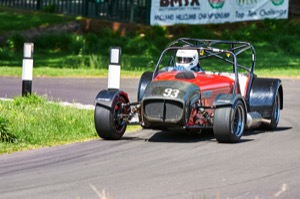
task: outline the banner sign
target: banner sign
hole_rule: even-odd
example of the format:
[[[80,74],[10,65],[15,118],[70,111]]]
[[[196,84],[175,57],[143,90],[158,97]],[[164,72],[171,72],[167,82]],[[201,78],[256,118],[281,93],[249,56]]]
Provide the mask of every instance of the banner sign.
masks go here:
[[[289,3],[288,0],[153,0],[151,3],[151,14],[150,25],[162,25],[185,24],[210,24],[245,21],[256,20],[260,20],[268,18],[273,19],[284,19],[288,18],[288,7]]]

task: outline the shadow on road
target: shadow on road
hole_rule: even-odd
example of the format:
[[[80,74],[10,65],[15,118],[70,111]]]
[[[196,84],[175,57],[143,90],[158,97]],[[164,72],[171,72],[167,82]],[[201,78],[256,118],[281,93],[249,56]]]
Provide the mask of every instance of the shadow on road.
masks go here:
[[[275,130],[271,131],[268,132],[279,132],[286,131],[294,128],[292,127],[277,127]]]
[[[141,137],[137,136],[125,136],[121,139],[123,140],[132,141],[139,141],[141,140],[149,142],[160,142],[181,143],[191,143],[204,141],[217,142],[215,138],[212,130],[205,130],[200,133],[191,132],[179,131],[154,131],[154,130],[150,132],[152,133],[147,134],[147,136],[143,135]],[[277,133],[285,131],[292,129],[292,127],[278,127],[278,128],[272,131],[260,130],[249,130],[245,131],[241,139],[237,144],[246,142],[255,141],[255,138],[248,138],[246,137],[264,133]]]
[[[195,133],[179,132],[165,131],[161,131],[154,134],[148,139],[145,141],[154,142],[168,142],[187,143],[205,141],[211,141],[216,142],[215,138],[212,131],[207,131],[199,133]]]
[[[244,132],[244,136],[248,136],[253,135],[264,133],[275,133],[275,132],[277,133],[285,131],[292,129],[292,127],[278,127],[274,130],[262,130],[264,129],[260,130],[249,130]]]

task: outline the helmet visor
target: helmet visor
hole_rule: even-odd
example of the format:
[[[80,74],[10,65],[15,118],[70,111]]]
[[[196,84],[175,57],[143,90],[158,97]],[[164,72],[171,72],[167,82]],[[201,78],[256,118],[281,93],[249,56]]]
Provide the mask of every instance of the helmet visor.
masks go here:
[[[177,63],[182,64],[187,64],[192,62],[193,60],[193,58],[189,57],[177,57]]]

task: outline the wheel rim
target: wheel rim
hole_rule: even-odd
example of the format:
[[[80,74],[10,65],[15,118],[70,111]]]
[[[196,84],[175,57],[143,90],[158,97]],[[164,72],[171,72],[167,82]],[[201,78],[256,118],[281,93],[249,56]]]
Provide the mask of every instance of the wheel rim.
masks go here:
[[[113,116],[114,122],[114,126],[117,133],[122,133],[124,128],[125,128],[126,124],[125,126],[125,121],[123,119],[120,115],[121,115],[123,111],[122,110],[122,103],[123,99],[119,99],[121,100],[115,105],[114,110]]]
[[[278,94],[277,94],[274,106],[274,111],[273,115],[274,113],[273,117],[276,124],[279,122],[280,114],[280,98]]]
[[[244,119],[243,108],[240,104],[236,109],[233,122],[233,133],[238,137],[239,137],[243,134],[244,128]]]

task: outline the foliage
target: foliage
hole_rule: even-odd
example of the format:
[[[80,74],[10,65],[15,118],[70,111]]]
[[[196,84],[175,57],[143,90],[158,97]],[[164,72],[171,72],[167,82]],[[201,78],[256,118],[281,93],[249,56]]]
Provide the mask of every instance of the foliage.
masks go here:
[[[13,54],[8,48],[4,47],[0,47],[0,60],[4,60],[11,61],[13,58]]]
[[[44,12],[53,13],[55,12],[56,6],[54,3],[51,3],[43,7],[43,10]]]
[[[83,36],[74,34],[60,33],[55,33],[51,34],[45,34],[35,37],[33,41],[35,45],[35,49],[48,49],[47,53],[57,54],[62,52],[65,55],[67,53],[75,56],[82,55],[84,50],[85,44],[85,39]]]
[[[0,101],[1,113],[6,116],[6,118],[0,117],[0,123],[1,139],[5,139],[6,143],[0,143],[0,154],[16,150],[35,148],[45,146],[49,146],[95,138],[97,137],[94,127],[93,118],[93,111],[62,106],[56,103],[48,103],[46,99],[43,97],[42,97],[35,94],[24,97],[17,97],[12,101]],[[17,138],[18,142],[14,142],[15,138]],[[8,121],[11,121],[9,127],[8,126]]]
[[[0,143],[3,142],[17,143],[17,139],[15,135],[14,135],[10,132],[9,123],[8,119],[6,118],[1,114],[0,115]],[[1,110],[1,105],[0,108]]]
[[[25,40],[22,35],[18,33],[15,33],[11,35],[6,41],[6,45],[11,52],[14,52],[23,50],[23,47]]]

